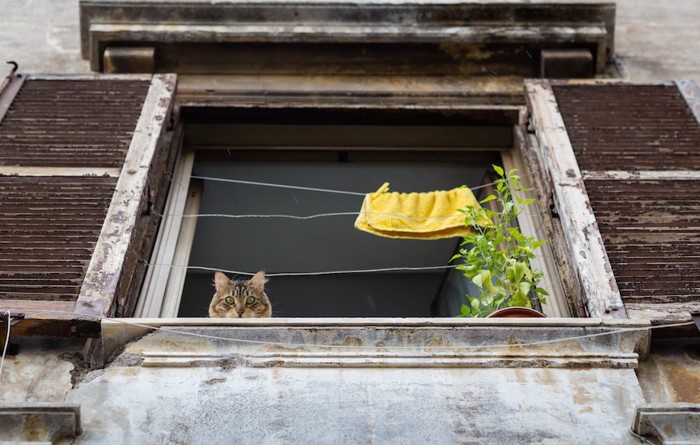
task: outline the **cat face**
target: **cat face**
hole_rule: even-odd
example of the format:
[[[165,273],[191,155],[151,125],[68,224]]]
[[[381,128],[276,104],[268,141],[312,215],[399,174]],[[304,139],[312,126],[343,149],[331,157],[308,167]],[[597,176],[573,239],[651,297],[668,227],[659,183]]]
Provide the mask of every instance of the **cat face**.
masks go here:
[[[214,278],[216,291],[212,299],[209,309],[209,316],[215,318],[246,318],[271,317],[271,305],[267,296],[264,291],[265,277],[264,271],[259,271],[248,281],[232,281],[223,272],[216,272]]]

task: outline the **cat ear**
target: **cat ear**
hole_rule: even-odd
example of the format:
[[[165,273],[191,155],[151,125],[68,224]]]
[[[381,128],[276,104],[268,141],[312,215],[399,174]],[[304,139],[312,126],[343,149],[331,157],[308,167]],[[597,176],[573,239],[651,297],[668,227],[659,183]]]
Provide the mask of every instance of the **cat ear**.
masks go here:
[[[265,272],[262,270],[254,274],[254,275],[249,281],[252,288],[258,292],[264,292],[264,286],[267,280],[265,278]]]
[[[231,284],[231,280],[223,273],[219,271],[217,271],[214,275],[214,279],[215,287],[217,291],[223,291],[227,286]]]

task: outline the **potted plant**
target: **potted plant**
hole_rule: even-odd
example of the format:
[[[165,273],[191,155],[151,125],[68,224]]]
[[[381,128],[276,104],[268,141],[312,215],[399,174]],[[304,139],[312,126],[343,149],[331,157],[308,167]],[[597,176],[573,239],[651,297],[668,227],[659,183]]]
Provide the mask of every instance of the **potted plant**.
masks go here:
[[[464,237],[458,253],[452,257],[451,262],[459,260],[457,267],[479,290],[479,296],[466,295],[469,304],[462,304],[460,317],[482,317],[494,315],[499,311],[514,312],[513,307],[525,308],[526,316],[545,316],[532,309],[532,302],[544,303],[548,291],[538,286],[543,274],[540,270],[532,269],[529,261],[535,257],[534,251],[547,242],[524,235],[517,225],[517,217],[523,208],[533,203],[535,199],[523,198],[517,193],[529,190],[522,186],[520,177],[515,169],[506,173],[502,167],[492,165],[498,177],[494,184],[494,192],[481,201],[482,207],[468,207],[461,210],[465,217],[465,223],[472,228],[472,233]]]

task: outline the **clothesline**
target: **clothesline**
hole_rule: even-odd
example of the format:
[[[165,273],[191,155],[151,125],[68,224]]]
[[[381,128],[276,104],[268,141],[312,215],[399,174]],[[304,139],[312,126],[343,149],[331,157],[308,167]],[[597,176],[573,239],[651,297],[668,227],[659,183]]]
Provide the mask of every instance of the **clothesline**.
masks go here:
[[[286,347],[342,349],[361,350],[380,350],[384,352],[387,348],[401,350],[450,350],[461,349],[465,350],[491,348],[524,348],[555,343],[594,338],[631,332],[650,331],[656,329],[665,329],[693,325],[693,321],[670,324],[653,325],[630,327],[624,327],[608,331],[543,340],[526,343],[515,343],[511,342],[475,345],[419,345],[411,346],[407,345],[377,346],[346,344],[315,344],[307,343],[275,342],[237,338],[229,336],[224,337],[180,330],[176,328],[154,326],[129,320],[58,310],[28,310],[24,312],[24,316],[38,317],[36,315],[53,315],[57,314],[88,318],[100,321],[104,320],[161,331],[187,336],[240,343],[268,346],[282,346]],[[3,311],[6,317],[11,317],[10,311]]]
[[[359,192],[335,189],[321,188],[301,186],[295,185],[274,183],[254,181],[227,178],[213,177],[197,175],[193,175],[189,178],[201,180],[249,185],[298,190],[329,193],[341,194],[357,196],[364,196],[369,192]],[[470,188],[472,191],[477,190],[495,185],[497,182],[490,183]],[[520,175],[520,177],[528,177],[532,175],[532,173],[524,175]]]
[[[274,214],[234,214],[218,213],[196,214],[168,214],[159,216],[190,218],[208,217],[241,218],[282,218],[298,220],[308,220],[325,217],[354,216],[362,214],[362,212],[352,211],[354,212],[333,212],[302,216],[298,215]],[[442,265],[440,266],[410,267],[390,267],[374,269],[325,271],[311,272],[285,272],[268,274],[269,277],[292,276],[312,276],[357,273],[390,272],[399,271],[441,270],[454,269],[458,265]],[[304,187],[294,185],[263,182],[193,175],[191,179],[208,180],[229,183],[234,183],[309,191],[346,194],[365,196],[367,195],[362,193],[324,188]],[[232,274],[252,276],[253,273],[203,266],[193,266],[152,263],[142,260],[147,266],[181,268],[189,270],[222,271]],[[368,214],[413,220],[446,219],[464,215],[458,214],[446,216],[410,216],[403,214],[382,213],[374,212],[364,212]],[[538,213],[541,222],[535,231],[537,234],[543,227],[543,220]],[[496,184],[492,182],[473,189],[486,187]]]
[[[266,277],[283,277],[306,276],[338,275],[342,274],[365,273],[395,272],[418,271],[442,270],[455,269],[459,265],[438,265],[440,266],[394,267],[367,269],[340,270],[307,272],[292,272],[266,273]],[[151,263],[144,260],[144,264],[150,267],[156,266],[192,270],[197,270],[214,272],[219,271],[234,275],[240,275],[251,276],[255,273],[232,270],[228,270],[220,268],[201,266],[178,265],[159,263]]]
[[[308,220],[326,217],[353,216],[358,216],[361,212],[333,212],[331,213],[325,213],[301,216],[299,215],[277,214],[232,214],[220,213],[188,214],[160,214],[156,213],[156,216],[163,217],[176,217],[187,218],[210,217],[217,217],[237,219],[254,218],[273,218],[303,220]],[[389,216],[394,218],[423,220],[424,219],[447,219],[456,216],[463,216],[458,214],[447,216],[434,217],[418,216],[409,216],[397,214],[370,212],[365,212],[366,214],[371,215]],[[540,214],[536,213],[522,212],[520,214],[533,216]]]

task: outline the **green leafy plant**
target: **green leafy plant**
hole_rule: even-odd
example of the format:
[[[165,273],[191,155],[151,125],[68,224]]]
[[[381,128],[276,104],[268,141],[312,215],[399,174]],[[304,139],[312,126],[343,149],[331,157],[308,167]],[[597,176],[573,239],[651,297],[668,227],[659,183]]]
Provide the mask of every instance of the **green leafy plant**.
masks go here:
[[[476,208],[470,207],[460,210],[465,216],[465,223],[472,228],[472,233],[464,237],[458,253],[452,257],[451,262],[461,260],[457,268],[479,288],[479,296],[466,295],[469,305],[462,304],[460,317],[484,317],[499,309],[514,306],[531,307],[531,298],[544,304],[547,291],[538,285],[543,275],[540,270],[533,270],[530,265],[530,260],[536,257],[534,251],[547,242],[524,235],[517,225],[517,217],[523,208],[533,203],[533,199],[523,198],[517,193],[530,190],[522,186],[520,177],[515,169],[506,173],[503,168],[493,165],[498,178],[495,182],[495,192],[479,202],[483,207]]]

